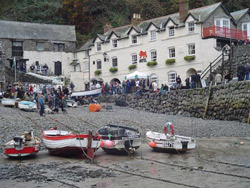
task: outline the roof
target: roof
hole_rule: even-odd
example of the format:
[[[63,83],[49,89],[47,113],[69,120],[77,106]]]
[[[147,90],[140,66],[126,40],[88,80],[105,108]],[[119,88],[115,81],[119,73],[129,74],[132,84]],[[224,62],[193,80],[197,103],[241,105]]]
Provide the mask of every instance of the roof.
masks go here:
[[[91,47],[93,43],[93,39],[88,40],[85,44],[84,42],[84,45],[82,46],[77,50],[78,52],[83,51],[88,51],[90,49],[90,45]]]
[[[15,39],[27,39],[46,40],[67,41],[76,42],[76,37],[75,26],[65,25],[42,24],[24,22],[8,21],[0,20],[0,38]]]
[[[249,8],[247,8],[245,9],[233,12],[230,13],[232,16],[236,21],[238,23],[241,18],[248,12],[249,12]]]

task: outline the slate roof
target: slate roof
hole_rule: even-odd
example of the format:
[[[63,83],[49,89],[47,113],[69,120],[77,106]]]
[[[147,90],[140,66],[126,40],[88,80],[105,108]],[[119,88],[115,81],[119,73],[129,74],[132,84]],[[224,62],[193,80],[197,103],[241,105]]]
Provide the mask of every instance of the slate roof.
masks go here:
[[[91,39],[87,41],[82,47],[77,50],[78,52],[83,51],[87,51],[91,48],[89,47],[93,45],[93,39]]]
[[[248,11],[249,13],[249,8],[247,8],[245,9],[233,12],[230,13],[236,21],[237,23]]]
[[[26,39],[43,40],[64,41],[76,42],[76,37],[75,26],[65,25],[42,24],[34,23],[21,22],[11,21],[6,21],[0,20],[0,38],[11,39]]]

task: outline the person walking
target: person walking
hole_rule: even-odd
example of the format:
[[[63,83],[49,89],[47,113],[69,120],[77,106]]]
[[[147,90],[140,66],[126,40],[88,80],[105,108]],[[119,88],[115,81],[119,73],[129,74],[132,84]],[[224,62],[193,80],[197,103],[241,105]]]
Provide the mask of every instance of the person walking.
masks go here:
[[[44,97],[42,93],[40,96],[40,116],[45,116],[43,115],[44,113],[44,108],[45,110],[44,105]]]

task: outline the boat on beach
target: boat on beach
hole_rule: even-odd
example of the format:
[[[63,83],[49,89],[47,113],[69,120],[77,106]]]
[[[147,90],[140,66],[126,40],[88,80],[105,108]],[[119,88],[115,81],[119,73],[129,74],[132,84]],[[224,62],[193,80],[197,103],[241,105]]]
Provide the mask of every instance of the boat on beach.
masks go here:
[[[3,144],[4,153],[6,156],[13,157],[23,157],[33,155],[39,152],[40,148],[40,145],[41,141],[39,137],[35,137],[33,133],[34,132],[25,132],[24,135],[20,136],[16,136],[11,140]]]
[[[67,105],[68,107],[72,107],[76,108],[77,106],[77,102],[76,102],[73,100],[67,100]]]
[[[98,88],[96,89],[85,91],[81,91],[73,92],[71,95],[71,97],[81,97],[88,96],[86,97],[93,96],[95,97],[100,95],[101,94],[102,88]]]
[[[103,150],[108,153],[126,153],[130,154],[134,153],[136,149],[138,149],[141,145],[141,140],[139,130],[126,126],[108,124],[99,129],[98,132],[102,137],[103,140],[102,147]]]
[[[92,135],[91,131],[87,134],[75,134],[67,131],[54,129],[49,129],[51,130],[47,130],[43,131],[43,142],[45,146],[49,151],[51,154],[58,155],[65,155],[69,156],[78,155],[87,155],[87,157],[93,158],[94,156],[94,152],[99,149],[99,148],[101,144],[101,136],[97,135]]]
[[[25,111],[36,111],[37,109],[37,104],[33,102],[27,101],[21,101],[19,102],[18,103],[18,108]]]
[[[14,99],[7,98],[3,98],[1,102],[3,106],[4,105],[6,107],[14,107],[16,103],[16,100]]]

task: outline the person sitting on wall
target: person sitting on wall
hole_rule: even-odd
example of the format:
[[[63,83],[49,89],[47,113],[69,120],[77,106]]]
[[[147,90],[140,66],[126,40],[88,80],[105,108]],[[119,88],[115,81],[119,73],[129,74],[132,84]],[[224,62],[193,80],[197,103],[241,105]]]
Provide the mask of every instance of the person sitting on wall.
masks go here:
[[[48,67],[46,63],[45,63],[44,67],[43,65],[44,73],[46,76],[47,74]]]
[[[35,66],[32,64],[30,67],[31,72],[33,72],[35,70]]]

